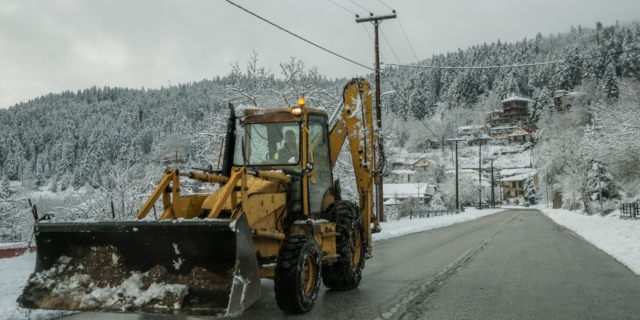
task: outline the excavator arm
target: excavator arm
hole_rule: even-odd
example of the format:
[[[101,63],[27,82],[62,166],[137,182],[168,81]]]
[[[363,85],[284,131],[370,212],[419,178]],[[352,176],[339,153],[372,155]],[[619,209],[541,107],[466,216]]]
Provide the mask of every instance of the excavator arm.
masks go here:
[[[365,227],[365,237],[371,246],[371,223],[375,224],[373,230],[379,230],[379,224],[374,212],[374,182],[379,180],[381,172],[378,168],[380,158],[378,144],[378,135],[379,129],[375,126],[374,113],[372,105],[371,88],[370,84],[364,79],[354,79],[345,86],[343,93],[343,107],[342,114],[330,131],[330,148],[331,164],[334,168],[345,139],[348,139],[356,183],[358,190],[360,211]]]

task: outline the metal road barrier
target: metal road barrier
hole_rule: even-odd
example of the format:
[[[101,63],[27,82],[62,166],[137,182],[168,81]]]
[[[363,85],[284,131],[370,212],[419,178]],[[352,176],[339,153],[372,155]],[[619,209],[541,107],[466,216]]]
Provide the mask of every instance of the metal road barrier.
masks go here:
[[[637,219],[639,215],[640,217],[639,211],[639,207],[638,203],[622,203],[621,205],[620,203],[621,209],[622,216],[623,215],[628,215],[630,219]]]
[[[421,218],[425,216],[428,218],[431,217],[436,216],[449,215],[461,213],[459,209],[454,209],[436,210],[416,209],[417,210],[412,210],[410,213],[410,219],[412,219],[413,215],[419,216]]]

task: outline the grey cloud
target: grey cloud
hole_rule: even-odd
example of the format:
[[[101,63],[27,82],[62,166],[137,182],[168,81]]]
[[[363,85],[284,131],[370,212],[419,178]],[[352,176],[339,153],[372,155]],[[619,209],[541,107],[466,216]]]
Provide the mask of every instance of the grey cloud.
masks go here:
[[[92,86],[159,87],[168,83],[189,82],[226,74],[230,63],[239,61],[242,66],[254,49],[259,53],[260,63],[278,73],[278,63],[294,56],[304,61],[307,66],[318,66],[321,73],[329,77],[348,77],[365,74],[367,70],[334,57],[276,29],[221,0],[157,1],[100,1],[96,0],[36,1],[5,0],[0,3],[0,108],[51,92],[82,89]],[[486,42],[519,40],[525,37],[533,37],[538,32],[545,34],[568,31],[571,25],[593,27],[597,20],[607,24],[637,20],[640,14],[640,0],[594,1],[590,0],[540,1],[509,0],[463,1],[385,0],[396,10],[419,58],[423,59],[433,55]],[[268,0],[260,1],[236,0],[239,4],[321,45],[367,65],[373,64],[373,46],[363,27],[356,24],[353,15],[324,0]],[[381,26],[402,63],[409,63],[415,60],[396,21],[385,21]],[[376,0],[355,0],[378,15],[390,10]],[[388,62],[397,62],[382,38],[382,53]],[[351,10],[366,15],[364,11],[346,0],[335,0]]]

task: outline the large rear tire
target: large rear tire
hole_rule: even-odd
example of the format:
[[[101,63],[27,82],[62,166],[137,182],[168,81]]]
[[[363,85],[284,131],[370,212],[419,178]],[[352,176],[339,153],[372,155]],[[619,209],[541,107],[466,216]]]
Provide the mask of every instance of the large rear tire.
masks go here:
[[[337,252],[340,256],[337,261],[330,265],[323,266],[322,271],[322,277],[324,285],[329,288],[336,290],[350,290],[358,287],[362,277],[362,271],[365,265],[366,246],[364,242],[364,228],[362,219],[357,205],[348,201],[336,201],[333,208],[334,221],[337,223],[337,231],[340,235],[336,239]]]
[[[279,308],[287,313],[296,314],[300,314],[308,312],[313,306],[317,298],[320,285],[321,273],[320,251],[315,241],[309,237],[305,236],[291,236],[285,239],[280,249],[276,263],[274,282],[275,297]]]

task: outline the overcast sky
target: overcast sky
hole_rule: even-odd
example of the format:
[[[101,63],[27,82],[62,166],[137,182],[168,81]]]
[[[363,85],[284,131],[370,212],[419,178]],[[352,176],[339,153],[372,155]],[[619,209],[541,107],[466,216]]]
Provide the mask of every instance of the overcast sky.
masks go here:
[[[229,64],[238,61],[243,67],[253,49],[259,54],[260,63],[279,75],[278,63],[294,55],[308,66],[315,66],[328,77],[351,77],[365,74],[367,70],[332,56],[275,28],[222,0],[148,1],[49,0],[1,0],[0,5],[0,109],[51,92],[84,89],[94,85],[155,88],[225,75],[230,71]],[[606,25],[640,20],[640,0],[382,0],[395,9],[418,57],[423,59],[435,54],[497,40],[510,42],[533,37],[540,31],[544,35],[568,31],[572,25],[594,27],[597,20]],[[362,24],[355,24],[354,15],[326,0],[234,0],[240,5],[320,45],[367,65],[373,65],[373,45]],[[380,25],[402,64],[416,62],[397,21],[387,20]],[[378,0],[353,0],[375,14],[387,14],[391,11]],[[364,17],[368,13],[349,0],[332,0]],[[382,55],[391,63],[398,62],[382,38]],[[371,34],[374,27],[364,24]]]

